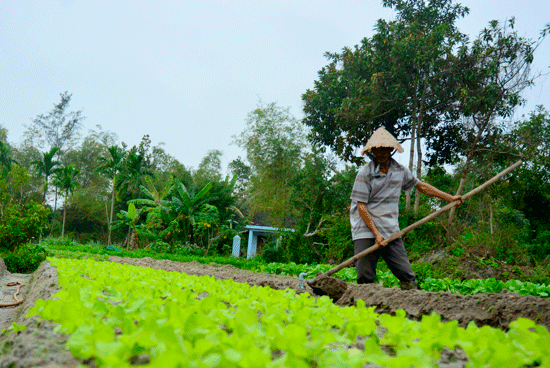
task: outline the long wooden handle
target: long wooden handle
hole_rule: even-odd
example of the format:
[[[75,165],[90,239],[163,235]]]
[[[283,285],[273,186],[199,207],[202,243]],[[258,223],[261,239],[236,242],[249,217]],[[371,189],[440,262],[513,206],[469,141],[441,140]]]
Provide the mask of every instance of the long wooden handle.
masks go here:
[[[403,236],[405,234],[413,230],[459,204],[459,201],[455,201],[450,203],[420,220],[410,225],[404,229],[384,240],[385,243],[388,243]],[[380,248],[380,244],[376,244],[359,253],[317,277],[309,282],[311,284],[323,277],[330,276],[360,259]],[[522,164],[522,161],[520,160],[497,175],[474,189],[463,196],[463,199],[467,199],[483,190],[517,168]]]

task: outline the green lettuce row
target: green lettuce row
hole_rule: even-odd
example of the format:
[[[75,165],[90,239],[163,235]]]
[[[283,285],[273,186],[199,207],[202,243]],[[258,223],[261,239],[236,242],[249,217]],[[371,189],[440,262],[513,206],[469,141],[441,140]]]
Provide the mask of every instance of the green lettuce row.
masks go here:
[[[536,284],[528,282],[524,282],[517,280],[508,280],[506,282],[492,278],[484,279],[473,279],[461,281],[456,279],[451,279],[447,278],[441,279],[427,278],[421,285],[421,289],[428,291],[447,291],[452,293],[456,293],[464,295],[470,295],[487,292],[494,293],[498,293],[505,289],[511,292],[515,292],[521,295],[530,295],[548,298],[550,294],[550,286],[543,284]]]
[[[47,301],[39,300],[27,316],[37,315],[60,324],[59,331],[70,335],[67,346],[77,358],[94,360],[97,367],[130,367],[136,356],[146,356],[151,367],[361,367],[367,363],[388,367],[434,367],[443,349],[461,349],[466,353],[470,367],[492,366],[521,367],[527,365],[550,366],[550,334],[546,328],[524,318],[511,324],[509,333],[488,327],[477,328],[473,322],[466,328],[458,327],[457,321],[442,323],[437,315],[425,316],[421,322],[409,321],[401,309],[395,316],[378,315],[359,300],[356,307],[337,308],[328,297],[312,298],[306,293],[298,294],[293,290],[281,291],[237,283],[231,280],[218,281],[208,276],[200,277],[115,263],[72,259],[55,258],[49,260],[58,270],[60,291]]]
[[[109,255],[115,255],[134,258],[149,257],[157,259],[165,259],[183,262],[197,261],[204,264],[212,263],[229,264],[241,269],[270,274],[297,276],[303,272],[308,273],[308,278],[312,278],[320,272],[326,272],[334,266],[326,264],[297,264],[293,262],[287,263],[267,263],[257,260],[247,260],[231,257],[204,257],[188,255],[164,254],[144,250],[132,251],[123,250],[119,251],[107,250],[102,247],[95,247],[76,245],[61,245],[49,244],[45,247],[57,256],[72,258],[86,258],[88,254],[93,254],[97,260],[107,260]],[[442,279],[436,279],[428,277],[421,282],[420,286],[422,290],[436,292],[442,291],[465,295],[470,295],[487,292],[498,293],[504,289],[524,295],[531,295],[545,298],[550,297],[550,285],[538,284],[516,280],[502,281],[493,278],[464,280],[446,278]],[[394,287],[399,285],[399,281],[391,272],[378,270],[377,275],[377,281],[385,287]],[[348,282],[356,282],[356,268],[346,268],[333,275]]]

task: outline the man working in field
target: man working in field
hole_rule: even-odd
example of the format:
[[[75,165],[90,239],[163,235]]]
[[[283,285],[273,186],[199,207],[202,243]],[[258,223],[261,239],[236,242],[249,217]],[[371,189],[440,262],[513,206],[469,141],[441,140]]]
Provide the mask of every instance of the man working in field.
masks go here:
[[[400,280],[402,289],[418,289],[417,277],[412,270],[402,239],[398,238],[388,244],[383,240],[399,232],[398,216],[399,212],[398,208],[401,190],[407,191],[414,187],[418,192],[450,202],[457,200],[462,204],[463,200],[462,196],[453,196],[415,178],[409,170],[400,164],[391,157],[394,150],[403,152],[402,146],[390,133],[383,128],[379,128],[371,137],[361,152],[370,156],[372,160],[360,169],[355,180],[351,195],[350,217],[355,255],[377,243],[382,247],[360,259],[356,262],[357,280],[358,284],[371,283],[375,280],[377,260],[382,256],[392,273]]]

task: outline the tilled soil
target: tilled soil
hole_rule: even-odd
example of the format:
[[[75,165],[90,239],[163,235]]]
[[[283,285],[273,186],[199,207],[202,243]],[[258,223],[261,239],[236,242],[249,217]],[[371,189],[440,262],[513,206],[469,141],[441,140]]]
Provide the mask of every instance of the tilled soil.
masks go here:
[[[443,321],[457,320],[462,327],[473,321],[479,326],[486,325],[507,330],[510,323],[520,317],[528,318],[550,329],[550,300],[531,296],[521,296],[515,293],[504,292],[497,294],[484,293],[471,296],[464,296],[442,292],[436,293],[412,290],[401,290],[397,288],[384,288],[379,285],[359,285],[350,283],[340,299],[334,302],[341,306],[352,306],[361,298],[367,306],[375,306],[378,313],[393,313],[398,309],[405,310],[409,318],[417,320],[434,312],[440,315]],[[12,297],[15,287],[6,286],[6,282],[19,281],[24,284],[18,297],[26,300],[19,306],[0,308],[0,330],[8,328],[14,322],[27,327],[25,331],[0,334],[0,367],[76,367],[83,362],[73,357],[64,346],[67,337],[54,331],[55,325],[46,321],[38,322],[37,317],[23,318],[38,299],[46,299],[59,290],[56,269],[47,262],[43,263],[36,272],[31,275],[11,274],[2,268],[3,262],[0,258],[0,304],[13,301]],[[306,289],[300,289],[298,277],[262,274],[239,269],[231,265],[203,264],[196,262],[185,263],[147,258],[138,259],[117,257],[110,257],[110,261],[157,269],[181,272],[191,275],[214,275],[216,279],[227,279],[259,286],[268,286],[277,290],[294,289],[299,293],[307,292],[314,294],[312,289],[304,283]],[[443,353],[440,367],[460,367],[465,365],[465,358],[458,351]],[[445,362],[447,355],[449,362]]]

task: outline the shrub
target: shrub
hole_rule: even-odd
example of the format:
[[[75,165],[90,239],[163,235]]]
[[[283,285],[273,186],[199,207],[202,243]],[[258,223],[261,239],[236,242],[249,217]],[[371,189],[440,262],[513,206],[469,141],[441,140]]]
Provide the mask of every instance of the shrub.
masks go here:
[[[166,242],[160,241],[156,241],[152,243],[150,243],[149,248],[152,251],[159,253],[174,253],[174,247],[173,245]]]
[[[316,263],[320,262],[319,256],[317,255],[307,243],[306,238],[298,231],[289,233],[282,236],[280,246],[284,250],[285,258],[289,261],[297,263]]]
[[[28,243],[20,246],[13,251],[5,253],[2,257],[9,272],[14,273],[33,273],[39,266],[50,254],[46,249],[36,244]]]
[[[31,201],[23,206],[11,205],[6,209],[0,225],[0,248],[6,251],[10,251],[32,239],[33,237],[38,238],[47,225],[47,221],[49,210],[40,204]]]
[[[532,256],[536,258],[542,259],[548,257],[550,254],[550,231],[546,230],[541,232],[537,236],[527,247],[528,253]]]
[[[285,252],[282,246],[277,246],[277,242],[271,242],[268,246],[264,247],[264,248],[260,256],[264,261],[268,263],[275,262],[281,263],[286,261],[285,258]]]
[[[339,263],[348,258],[352,257],[354,254],[354,248],[351,231],[351,226],[348,214],[341,216],[334,216],[328,217],[325,225],[322,230],[322,234],[326,240],[327,246],[324,256],[329,260],[332,260]]]

